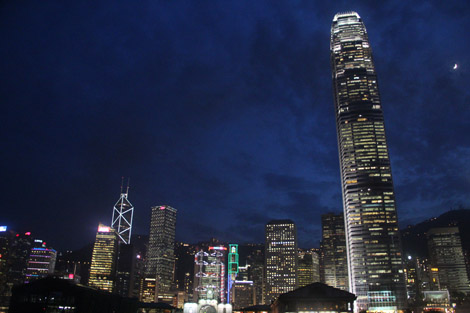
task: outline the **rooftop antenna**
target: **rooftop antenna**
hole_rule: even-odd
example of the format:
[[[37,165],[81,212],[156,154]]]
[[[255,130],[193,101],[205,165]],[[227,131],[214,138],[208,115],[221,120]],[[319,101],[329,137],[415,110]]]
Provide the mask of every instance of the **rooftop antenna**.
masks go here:
[[[126,194],[128,194],[130,186],[130,177],[128,177],[127,187]]]

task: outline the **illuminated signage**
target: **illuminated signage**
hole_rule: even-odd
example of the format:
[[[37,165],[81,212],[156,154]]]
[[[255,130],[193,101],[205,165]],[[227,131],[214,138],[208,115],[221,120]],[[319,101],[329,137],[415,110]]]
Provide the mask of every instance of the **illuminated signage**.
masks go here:
[[[222,246],[214,247],[210,246],[212,247],[209,247],[209,250],[227,250],[227,248]]]
[[[74,279],[74,274],[70,273],[72,274],[68,274],[68,278],[70,279]]]
[[[160,210],[164,210],[165,208],[166,207],[162,206],[161,205]]]
[[[98,232],[110,232],[110,227],[104,226],[102,226],[102,225],[98,227]]]
[[[30,236],[31,234],[31,232],[26,232],[25,234],[26,236]]]
[[[5,232],[7,230],[7,226],[0,226],[0,232]]]

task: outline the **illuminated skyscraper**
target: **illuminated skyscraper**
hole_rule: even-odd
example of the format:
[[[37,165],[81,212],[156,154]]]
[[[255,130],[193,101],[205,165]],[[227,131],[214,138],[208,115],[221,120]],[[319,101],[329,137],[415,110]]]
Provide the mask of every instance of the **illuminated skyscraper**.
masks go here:
[[[128,185],[125,192],[123,192],[123,188],[121,185],[121,195],[119,199],[113,207],[112,222],[111,226],[117,233],[121,242],[125,244],[130,244],[133,216],[133,206],[128,199],[129,186]]]
[[[214,300],[218,303],[225,303],[226,283],[226,275],[227,271],[224,260],[226,255],[227,248],[223,246],[209,246],[207,252],[201,250],[196,253],[194,258],[195,262],[195,270],[194,285],[195,295],[197,295],[197,300],[207,300],[209,301]]]
[[[372,54],[366,29],[359,15],[355,12],[339,13],[334,16],[331,32],[331,57],[334,98],[338,140],[347,246],[350,291],[358,296],[356,304],[359,309],[369,309],[369,311],[390,311],[403,308],[406,297],[403,268],[394,191],[390,164],[384,126],[384,120]]]
[[[266,226],[265,264],[266,276],[266,291],[265,302],[269,303],[277,298],[279,295],[296,289],[298,285],[297,278],[298,252],[297,235],[296,227],[293,221],[289,220],[275,220],[270,222]]]
[[[321,253],[322,282],[330,286],[348,291],[348,272],[346,246],[346,240],[343,214],[330,213],[322,215],[322,230]]]
[[[314,283],[314,272],[313,253],[315,252],[299,249],[298,262],[298,288]]]
[[[114,229],[101,224],[99,225],[93,250],[90,271],[89,286],[103,290],[113,292],[116,266],[116,258],[118,241],[118,237]]]
[[[440,286],[442,290],[447,289],[452,292],[461,292],[466,294],[470,293],[470,289],[464,257],[458,227],[444,227],[440,228],[432,228],[427,232],[428,246],[431,263],[433,267],[438,269],[438,274]]]
[[[164,301],[163,299],[171,289],[173,281],[175,258],[174,254],[175,250],[175,238],[176,216],[177,210],[169,206],[165,205],[163,206],[155,206],[151,208],[151,221],[150,226],[149,241],[146,260],[144,286],[141,297],[142,301],[149,302],[155,302]]]
[[[33,247],[31,250],[26,271],[25,278],[25,282],[28,283],[37,279],[44,278],[55,273],[54,272],[56,262],[57,254],[56,250],[52,249],[46,247],[45,243],[39,247]]]

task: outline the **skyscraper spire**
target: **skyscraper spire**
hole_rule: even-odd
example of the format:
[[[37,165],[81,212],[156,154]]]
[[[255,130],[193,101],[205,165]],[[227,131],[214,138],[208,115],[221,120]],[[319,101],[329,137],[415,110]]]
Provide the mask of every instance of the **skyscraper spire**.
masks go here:
[[[126,244],[130,243],[132,227],[133,215],[133,206],[128,199],[129,185],[130,180],[129,178],[125,194],[123,191],[123,185],[124,177],[122,177],[121,190],[121,194],[119,199],[116,203],[113,208],[112,221],[112,228],[115,229],[119,237],[120,242]]]
[[[379,94],[376,74],[366,29],[359,15],[355,12],[336,13],[331,30],[331,58],[335,108],[340,164],[347,247],[349,280],[350,291],[357,295],[356,309],[371,312],[393,312],[404,308],[406,297],[395,197],[384,125],[384,119]]]

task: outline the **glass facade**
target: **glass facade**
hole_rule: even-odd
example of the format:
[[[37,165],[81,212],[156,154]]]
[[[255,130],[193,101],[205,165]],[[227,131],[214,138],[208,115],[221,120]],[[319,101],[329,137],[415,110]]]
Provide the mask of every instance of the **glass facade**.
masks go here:
[[[54,272],[57,255],[57,253],[54,249],[50,249],[43,247],[36,247],[31,249],[28,264],[26,271],[26,275],[25,282],[28,283],[34,280],[46,277],[53,274]]]
[[[451,292],[461,292],[466,294],[470,293],[470,288],[464,256],[458,227],[444,227],[440,228],[432,228],[427,233],[428,247],[431,263],[435,272],[437,272],[441,290],[447,289]]]
[[[344,223],[344,219],[342,214],[329,213],[322,215],[322,230],[321,253],[322,282],[330,286],[344,290],[349,290],[348,281],[348,272],[346,246],[346,240]]]
[[[359,15],[353,12],[335,14],[331,30],[331,59],[341,176],[347,247],[350,291],[359,296],[356,303],[359,309],[387,310],[391,308],[400,309],[405,305],[406,294],[394,191],[389,157],[385,133],[383,115],[374,63],[366,29]]]
[[[93,250],[90,271],[89,286],[112,292],[114,291],[114,282],[116,266],[116,258],[118,241],[118,237],[114,229],[100,224],[98,230]]]
[[[265,265],[266,277],[266,291],[265,302],[269,303],[277,298],[281,294],[291,291],[297,288],[298,284],[297,278],[298,256],[298,250],[296,226],[291,220],[276,220],[269,222],[266,226]]]
[[[151,208],[151,215],[149,241],[146,260],[145,273],[146,278],[151,280],[156,279],[155,283],[156,285],[154,290],[142,290],[147,295],[141,299],[146,302],[157,302],[158,294],[164,295],[169,292],[172,286],[175,261],[175,238],[176,216],[177,210],[167,205],[155,206]]]

